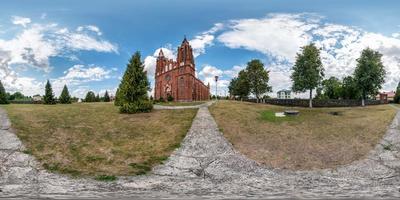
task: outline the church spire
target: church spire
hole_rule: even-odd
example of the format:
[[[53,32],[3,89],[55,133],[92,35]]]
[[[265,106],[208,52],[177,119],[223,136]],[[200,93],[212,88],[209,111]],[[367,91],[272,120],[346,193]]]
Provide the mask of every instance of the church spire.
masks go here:
[[[185,34],[184,36],[184,40],[183,38],[182,44],[188,43],[186,36]]]
[[[164,57],[164,52],[163,54],[162,47],[159,52],[159,56],[158,54],[159,57]]]

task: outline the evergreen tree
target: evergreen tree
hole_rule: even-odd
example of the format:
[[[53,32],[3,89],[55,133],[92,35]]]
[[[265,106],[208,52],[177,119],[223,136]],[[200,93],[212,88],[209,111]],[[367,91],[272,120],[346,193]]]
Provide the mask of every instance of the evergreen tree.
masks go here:
[[[400,82],[399,82],[397,87],[394,99],[395,104],[396,103],[400,103]]]
[[[295,64],[293,68],[293,72],[291,78],[293,82],[292,89],[295,92],[306,92],[308,89],[310,92],[309,103],[309,107],[312,108],[312,90],[318,86],[321,82],[324,76],[324,71],[322,63],[320,57],[320,52],[318,48],[313,44],[311,44],[306,46],[302,47],[302,52],[297,54]]]
[[[365,106],[365,99],[369,96],[375,96],[382,87],[383,82],[384,84],[384,79],[386,72],[382,63],[382,54],[369,48],[362,50],[361,57],[357,59],[357,66],[354,72],[354,77],[357,87],[360,89],[362,97],[362,106]]]
[[[50,83],[48,79],[47,82],[45,86],[45,94],[43,98],[44,104],[56,104],[55,98],[54,95],[51,84]]]
[[[60,103],[65,104],[70,104],[71,102],[71,97],[69,93],[68,89],[66,85],[64,85],[63,89],[59,98]]]
[[[100,102],[101,100],[99,94],[97,94],[95,98],[95,102]]]
[[[85,97],[84,101],[87,102],[96,102],[96,96],[94,92],[90,91],[88,91]]]
[[[7,94],[3,85],[1,81],[0,82],[0,104],[7,104],[9,103],[7,98]]]
[[[123,113],[150,112],[152,108],[152,103],[148,99],[148,95],[147,93],[150,89],[150,85],[148,80],[146,71],[144,71],[144,64],[142,63],[140,53],[136,52],[131,58],[128,64],[125,72],[122,79],[117,92],[118,104],[116,101],[116,105],[121,105],[120,110]]]
[[[119,87],[116,92],[115,97],[114,105],[117,106],[121,106],[122,104],[122,99],[123,99],[121,95],[122,95],[122,94],[119,89]]]
[[[250,92],[256,96],[258,102],[259,98],[260,99],[261,95],[267,92],[271,92],[272,91],[272,87],[268,85],[269,77],[269,72],[264,69],[264,65],[260,60],[256,59],[254,59],[247,63],[246,71],[249,78],[248,79],[249,89],[250,87]]]
[[[104,99],[103,97],[104,101],[105,102],[110,102],[110,97],[107,90],[106,91],[104,95]]]

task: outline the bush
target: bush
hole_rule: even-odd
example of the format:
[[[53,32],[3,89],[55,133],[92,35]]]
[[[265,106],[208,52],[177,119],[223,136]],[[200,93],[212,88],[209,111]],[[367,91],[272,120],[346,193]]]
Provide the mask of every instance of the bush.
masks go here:
[[[137,101],[130,103],[124,103],[120,108],[120,112],[122,113],[126,113],[131,114],[136,113],[151,112],[152,108],[153,110],[153,105],[152,101],[146,101],[140,100],[142,101]]]
[[[167,101],[172,102],[170,101],[174,101],[174,97],[172,95],[168,95],[167,97]]]
[[[165,102],[164,98],[162,97],[160,97],[159,102]]]

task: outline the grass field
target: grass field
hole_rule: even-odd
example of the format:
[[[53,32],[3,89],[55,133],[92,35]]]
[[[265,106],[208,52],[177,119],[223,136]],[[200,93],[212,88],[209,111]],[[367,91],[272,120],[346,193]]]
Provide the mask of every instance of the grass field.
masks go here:
[[[198,105],[206,103],[206,101],[194,101],[192,102],[163,102],[157,103],[157,105],[170,106],[191,106]]]
[[[129,115],[125,114],[119,114],[118,109],[111,103],[81,103],[69,105],[22,105],[12,104],[3,106],[7,111],[18,136],[28,149],[24,152],[33,154],[47,170],[69,174],[76,176],[92,176],[99,180],[115,180],[116,175],[137,175],[147,173],[154,166],[163,162],[175,148],[179,147],[182,140],[186,134],[196,113],[196,109],[180,110],[154,110],[154,112]]]
[[[363,158],[380,141],[396,112],[394,108],[388,105],[370,106],[363,108],[359,107],[353,108],[294,108],[300,111],[300,115],[295,117],[276,118],[274,113],[284,111],[285,107],[242,102],[226,101],[220,101],[209,108],[224,136],[242,153],[270,167],[298,170],[303,170],[327,168],[333,168]]]

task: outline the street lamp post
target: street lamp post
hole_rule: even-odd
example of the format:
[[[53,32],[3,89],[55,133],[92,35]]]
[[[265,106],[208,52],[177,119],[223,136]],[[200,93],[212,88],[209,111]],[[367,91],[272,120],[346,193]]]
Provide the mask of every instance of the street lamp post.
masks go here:
[[[215,76],[216,88],[216,100],[218,100],[218,88],[217,84],[218,80],[219,77],[217,76]]]

